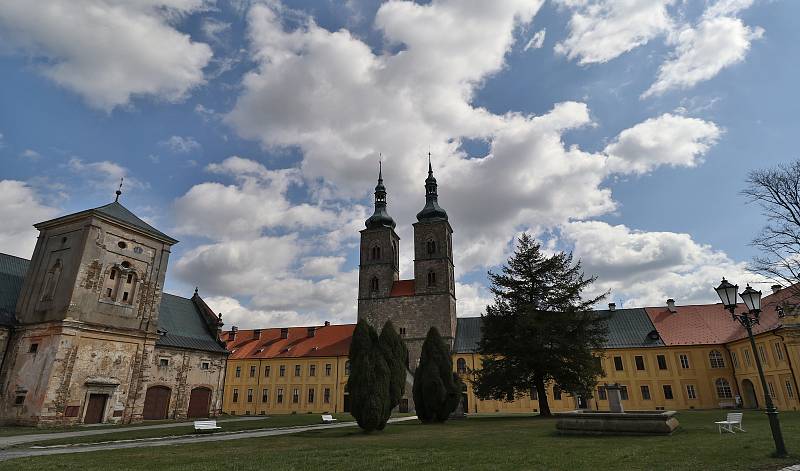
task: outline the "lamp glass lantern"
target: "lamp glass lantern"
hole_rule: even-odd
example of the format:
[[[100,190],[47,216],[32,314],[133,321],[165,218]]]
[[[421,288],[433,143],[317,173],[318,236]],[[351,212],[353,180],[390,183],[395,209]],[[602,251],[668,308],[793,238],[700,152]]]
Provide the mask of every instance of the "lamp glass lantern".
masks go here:
[[[761,308],[761,291],[758,291],[749,286],[749,283],[746,288],[740,295],[742,299],[749,311],[753,313],[757,316],[760,312]]]
[[[738,286],[732,284],[723,278],[719,286],[715,289],[724,307],[729,310],[735,309],[737,302],[737,298]]]

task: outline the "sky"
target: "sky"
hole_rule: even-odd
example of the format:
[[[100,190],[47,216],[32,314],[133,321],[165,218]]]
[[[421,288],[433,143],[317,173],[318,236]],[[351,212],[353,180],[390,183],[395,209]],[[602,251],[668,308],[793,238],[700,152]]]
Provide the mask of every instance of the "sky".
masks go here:
[[[486,274],[506,261],[519,233],[533,233],[547,251],[571,250],[595,283],[588,294],[610,291],[605,301],[624,306],[662,305],[668,297],[682,304],[716,301],[713,288],[723,276],[767,290],[770,284],[747,272],[746,264],[756,253],[749,243],[766,221],[741,194],[748,171],[796,160],[797,87],[800,2],[785,0],[435,0],[430,2],[185,0],[39,0],[34,10],[26,0],[6,0],[0,10],[0,252],[30,258],[36,239],[35,222],[109,203],[124,176],[122,203],[149,223],[179,240],[171,255],[165,291],[189,297],[195,286],[228,325],[247,327],[355,321],[359,233],[371,211],[379,159],[388,193],[388,211],[399,225],[401,278],[412,278],[412,224],[424,201],[427,155],[430,151],[441,198],[453,228],[459,316],[477,316],[490,301]]]

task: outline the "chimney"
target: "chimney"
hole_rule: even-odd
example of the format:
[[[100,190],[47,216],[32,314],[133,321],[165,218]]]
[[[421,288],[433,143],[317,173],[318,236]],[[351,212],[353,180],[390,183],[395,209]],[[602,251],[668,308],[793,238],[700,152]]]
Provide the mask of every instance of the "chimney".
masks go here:
[[[677,312],[677,310],[675,304],[675,300],[671,298],[670,298],[666,301],[667,303],[667,307],[670,312],[673,313]]]
[[[612,312],[614,312],[616,309],[616,304],[612,302],[608,304],[608,310]]]
[[[324,324],[324,326],[329,326],[331,325],[330,322],[331,321],[325,321]]]
[[[307,328],[307,335],[309,338],[315,336],[316,327],[312,326]]]
[[[781,290],[782,286],[783,285],[777,284],[775,284],[771,286],[772,294],[776,294],[777,292]]]
[[[260,339],[261,337],[261,329],[254,329],[253,332],[253,338],[256,339]]]
[[[231,330],[228,334],[228,341],[234,341],[236,337],[236,334],[238,329],[236,326],[232,326],[231,329]]]
[[[281,339],[287,339],[289,335],[289,329],[287,328],[281,328],[280,333]]]

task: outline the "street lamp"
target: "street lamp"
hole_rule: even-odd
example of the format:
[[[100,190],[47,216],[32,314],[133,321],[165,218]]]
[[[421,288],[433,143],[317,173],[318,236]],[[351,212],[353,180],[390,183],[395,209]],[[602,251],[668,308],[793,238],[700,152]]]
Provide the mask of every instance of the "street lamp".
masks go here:
[[[737,321],[746,329],[755,359],[760,380],[765,398],[766,411],[775,445],[777,457],[782,457],[787,455],[786,449],[780,427],[777,410],[774,405],[766,381],[760,357],[757,351],[756,345],[751,326],[758,324],[761,308],[761,292],[754,289],[748,285],[744,291],[739,294],[748,310],[747,312],[736,314],[737,303],[736,299],[738,286],[732,284],[723,278],[721,284],[715,289],[722,302],[723,306],[731,313],[733,320]]]

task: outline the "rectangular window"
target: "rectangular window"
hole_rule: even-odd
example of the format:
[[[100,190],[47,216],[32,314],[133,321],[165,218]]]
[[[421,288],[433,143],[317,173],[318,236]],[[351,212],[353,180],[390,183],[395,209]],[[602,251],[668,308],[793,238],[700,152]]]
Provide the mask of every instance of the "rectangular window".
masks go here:
[[[26,395],[22,394],[19,394],[15,396],[15,405],[20,405],[24,404],[25,399]]]
[[[623,371],[623,364],[622,357],[618,356],[615,356],[614,359],[615,370],[618,371]]]
[[[123,294],[122,301],[127,301],[129,296],[129,294],[128,292],[124,292]]]
[[[279,370],[279,375],[280,377],[284,377],[286,372],[286,366],[284,365],[280,365]]]
[[[627,386],[621,386],[620,391],[621,400],[628,400],[629,398],[628,393]]]
[[[752,366],[751,359],[751,355],[749,350],[748,349],[744,349],[744,353],[745,363],[748,367]]]
[[[309,366],[309,375],[310,377],[314,377],[316,374],[316,366],[317,365],[313,364]]]
[[[673,398],[673,393],[672,386],[670,385],[663,385],[664,398],[667,400],[672,400]]]
[[[133,274],[128,274],[126,283],[129,284],[131,283],[133,278]]]
[[[330,376],[331,374],[332,369],[332,365],[329,363],[325,365],[325,376]]]
[[[292,397],[292,402],[295,404],[299,403],[299,389],[294,387]]]
[[[115,279],[116,270],[112,269],[110,273],[109,279],[113,280]]]
[[[111,288],[107,288],[106,291],[106,297],[111,298],[112,296],[112,290]],[[113,272],[112,273],[113,275]]]
[[[235,372],[235,377],[238,378],[241,376],[241,367],[239,366],[237,366]]]
[[[159,359],[159,367],[167,367],[169,364],[169,359],[164,358],[160,358],[162,359]]]
[[[256,376],[257,367],[255,366],[251,366],[250,368],[249,375],[251,378]]]
[[[247,401],[248,403],[252,403],[253,401],[253,389],[249,388],[247,391]]]
[[[263,389],[262,392],[262,403],[268,403],[269,401],[269,390],[267,389]]]
[[[635,365],[637,370],[641,371],[645,370],[644,358],[641,356],[637,355],[636,357],[635,355]]]
[[[284,392],[283,388],[278,388],[277,391],[277,403],[282,405],[284,396]]]
[[[697,397],[695,387],[694,385],[687,385],[686,387],[687,395],[688,399],[696,399]]]
[[[233,389],[233,394],[232,398],[234,403],[237,403],[239,398],[239,393],[238,389]]]
[[[210,366],[210,363],[208,362],[201,362],[200,369],[203,370],[209,370]]]
[[[330,397],[331,389],[329,388],[324,388],[323,398],[323,402],[327,404],[330,403]]]
[[[29,347],[29,353],[37,353],[38,349],[38,344],[36,343],[32,343]]]
[[[779,342],[777,342],[772,345],[774,345],[775,355],[778,361],[783,361],[784,359],[784,353],[782,344]]]
[[[270,371],[271,369],[269,365],[266,365],[264,369],[264,375],[265,377],[269,377],[270,375]]]
[[[602,387],[598,387],[598,398],[601,400],[607,400],[607,395],[605,387],[601,386]]]
[[[400,337],[401,336],[406,336],[406,329],[405,327],[401,327],[399,330]]]
[[[665,355],[657,355],[657,362],[659,370],[667,370],[667,363]]]
[[[311,388],[309,389],[308,390],[308,402],[309,404],[313,404],[314,403],[315,389]]]
[[[764,364],[767,364],[768,360],[767,358],[766,351],[763,344],[759,345],[758,344],[759,355],[761,359]]]
[[[602,358],[598,356],[595,356],[594,359],[595,365],[598,371],[601,371],[603,375],[605,374],[603,371]]]
[[[791,381],[787,380],[785,383],[786,390],[787,392],[787,396],[788,398],[792,398],[794,397],[794,393],[793,388]]]
[[[680,354],[679,356],[681,367],[684,369],[689,369],[690,365],[688,355],[684,354]]]
[[[639,388],[641,389],[642,399],[645,400],[650,400],[651,398],[649,387],[650,386],[644,385],[643,385]]]
[[[553,396],[554,400],[561,400],[562,396],[560,388],[557,385],[553,387]]]
[[[741,367],[740,366],[736,352],[731,352],[731,357],[732,363],[735,369],[739,369]]]
[[[768,387],[769,393],[772,398],[775,398],[776,396],[774,386],[772,382],[768,382]]]
[[[295,365],[294,374],[295,377],[297,377],[301,376],[301,366],[299,365]]]

